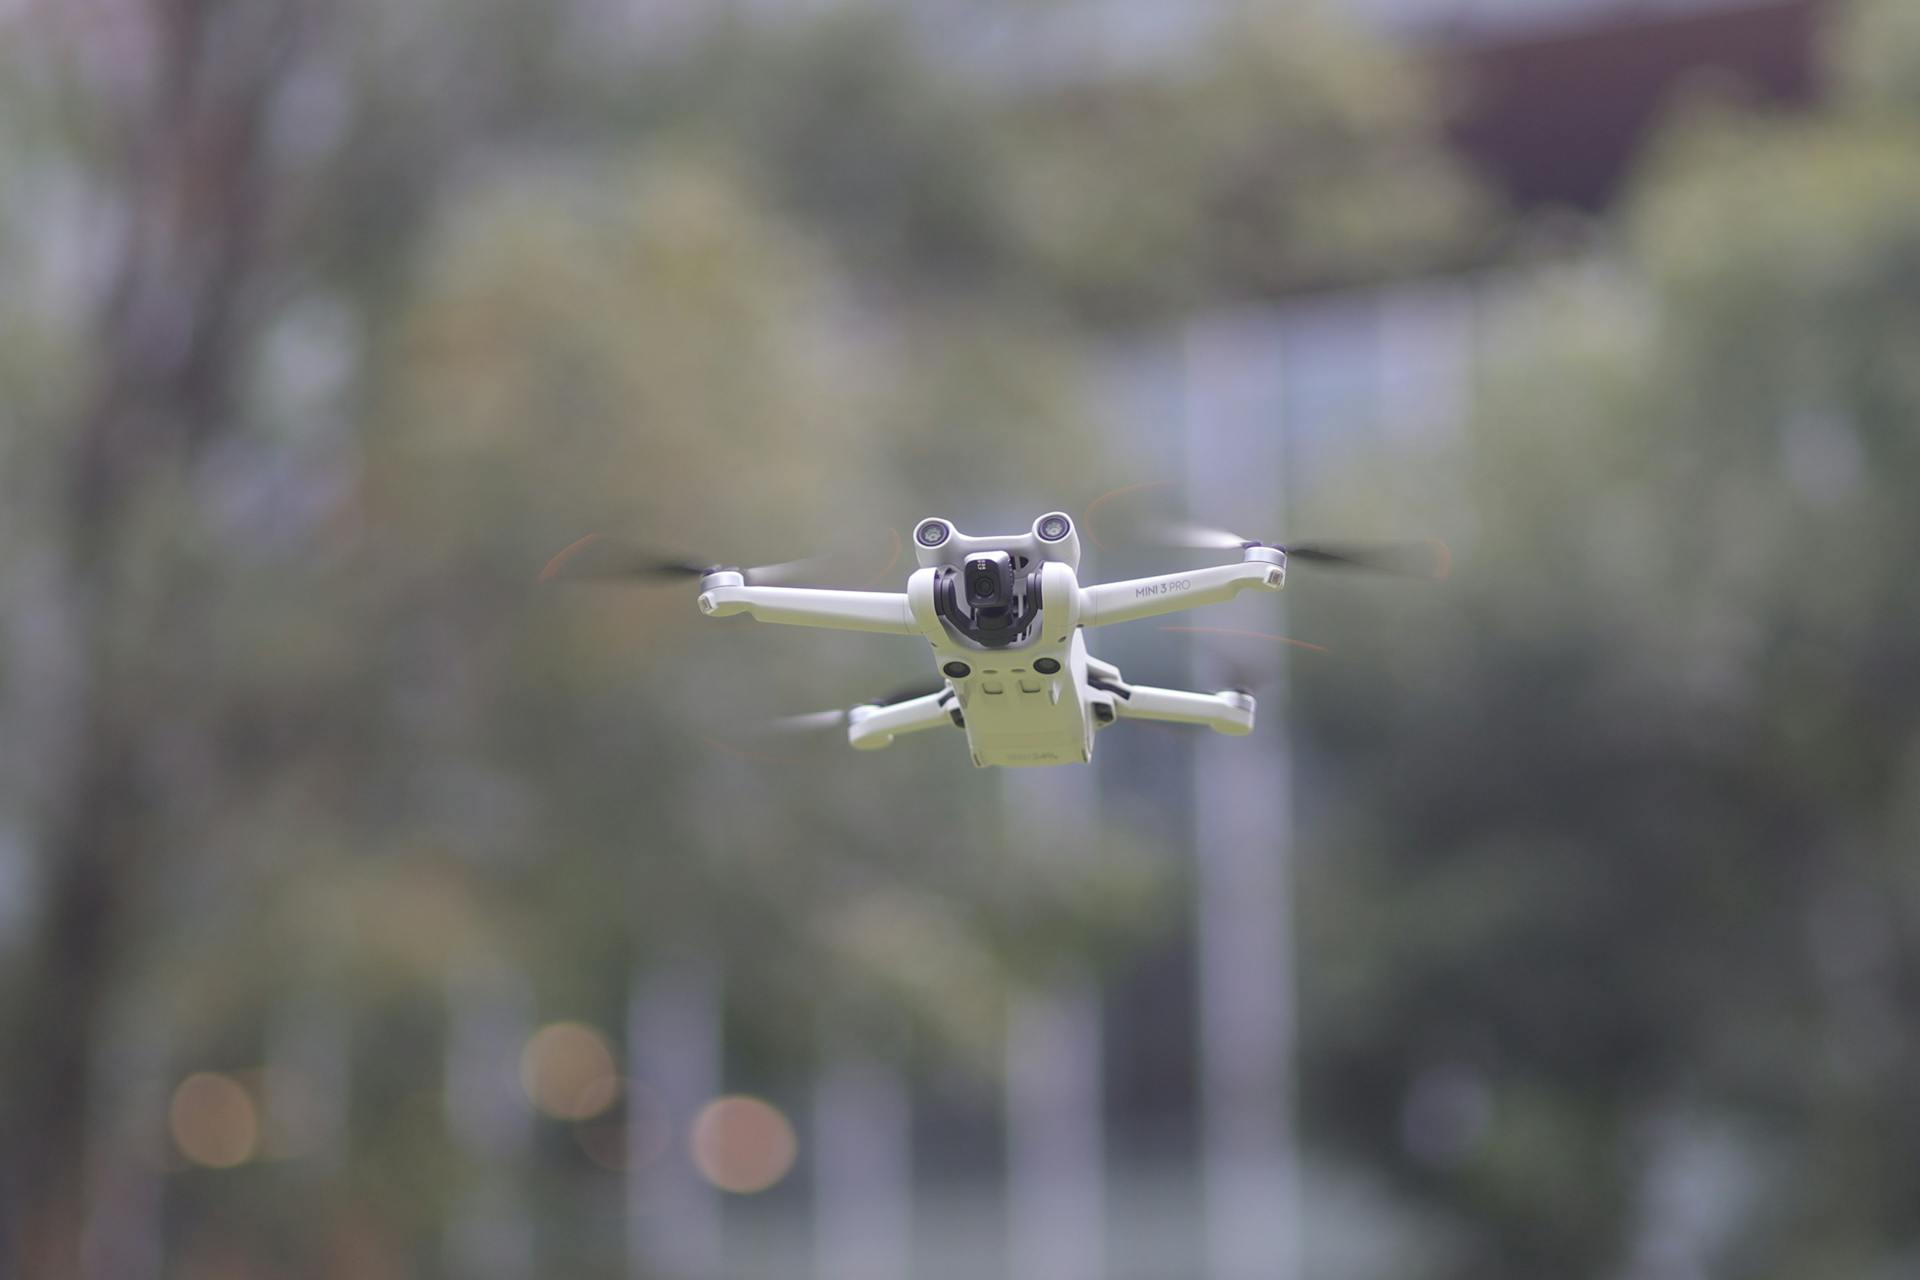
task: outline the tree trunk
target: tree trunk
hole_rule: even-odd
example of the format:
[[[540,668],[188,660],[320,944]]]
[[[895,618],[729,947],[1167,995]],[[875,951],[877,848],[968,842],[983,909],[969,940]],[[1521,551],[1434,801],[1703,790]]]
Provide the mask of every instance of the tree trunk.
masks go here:
[[[62,500],[54,530],[65,571],[68,652],[78,655],[72,753],[58,765],[64,777],[40,813],[41,911],[23,962],[0,1076],[0,1273],[47,1280],[84,1275],[90,1088],[98,1033],[126,961],[138,881],[163,873],[171,851],[158,838],[159,795],[146,789],[144,775],[170,725],[147,705],[127,637],[150,635],[140,601],[164,597],[147,558],[144,579],[129,581],[130,551],[152,552],[146,496],[178,486],[198,449],[227,429],[241,306],[265,212],[257,147],[269,94],[292,43],[293,2],[268,7],[255,0],[148,0],[140,12],[101,19],[121,23],[144,17],[152,65],[120,81],[149,86],[135,101],[117,84],[83,85],[88,98],[111,105],[108,146],[120,145],[119,192],[128,227],[97,329],[95,389],[69,435],[54,483]],[[64,29],[71,40],[86,42],[91,14],[83,11]],[[70,70],[87,64],[58,47],[48,54]]]

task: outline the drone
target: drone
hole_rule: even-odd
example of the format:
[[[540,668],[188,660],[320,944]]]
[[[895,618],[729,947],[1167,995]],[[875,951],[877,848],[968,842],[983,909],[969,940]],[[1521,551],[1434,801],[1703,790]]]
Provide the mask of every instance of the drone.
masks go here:
[[[1407,573],[1408,549],[1270,544],[1219,531],[1196,530],[1187,545],[1239,550],[1238,561],[1159,575],[1082,585],[1080,533],[1069,514],[1053,510],[1016,535],[969,536],[945,518],[926,518],[914,526],[911,541],[918,564],[902,592],[771,585],[786,565],[754,570],[624,554],[618,564],[584,576],[568,571],[577,551],[600,537],[591,534],[555,556],[540,577],[695,578],[698,610],[709,618],[749,617],[769,623],[920,638],[928,644],[942,683],[934,690],[789,720],[794,727],[844,727],[850,746],[862,750],[886,749],[902,736],[944,727],[964,730],[974,767],[1032,767],[1091,762],[1097,732],[1125,719],[1200,726],[1233,737],[1252,733],[1257,707],[1252,693],[1239,689],[1199,692],[1128,683],[1117,667],[1088,653],[1085,631],[1228,601],[1245,592],[1278,592],[1286,585],[1289,561]]]

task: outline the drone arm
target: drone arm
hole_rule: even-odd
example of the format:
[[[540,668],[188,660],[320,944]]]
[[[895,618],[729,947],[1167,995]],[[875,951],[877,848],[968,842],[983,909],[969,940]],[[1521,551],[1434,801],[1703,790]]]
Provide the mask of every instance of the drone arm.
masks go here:
[[[1278,590],[1285,584],[1285,563],[1251,557],[1241,563],[1145,578],[1116,581],[1080,588],[1079,619],[1081,626],[1100,626],[1150,617],[1230,600],[1246,589]]]
[[[723,581],[707,586],[698,599],[700,610],[709,617],[725,617],[744,614],[765,622],[887,634],[914,635],[919,633],[905,594],[899,593],[758,586]]]
[[[858,707],[849,713],[848,734],[850,744],[857,749],[874,750],[890,746],[897,735],[918,732],[954,723],[950,708],[952,691],[944,688],[936,693],[881,707]]]
[[[1231,692],[1207,694],[1136,685],[1131,685],[1125,694],[1114,696],[1113,707],[1119,718],[1178,723],[1207,727],[1226,735],[1243,736],[1252,731],[1256,707],[1255,700],[1249,695]]]

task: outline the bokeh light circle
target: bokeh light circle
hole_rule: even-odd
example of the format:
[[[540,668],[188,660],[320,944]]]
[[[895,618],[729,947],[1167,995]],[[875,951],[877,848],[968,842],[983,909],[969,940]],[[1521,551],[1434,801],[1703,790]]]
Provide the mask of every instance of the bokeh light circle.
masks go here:
[[[557,1022],[541,1028],[529,1039],[521,1055],[520,1071],[522,1085],[530,1101],[541,1111],[556,1118],[577,1121],[591,1118],[605,1112],[619,1096],[620,1086],[611,1049],[604,1035],[591,1027],[575,1022]]]
[[[702,1175],[717,1188],[737,1194],[754,1194],[774,1186],[790,1171],[797,1155],[797,1141],[791,1124],[779,1109],[759,1098],[738,1095],[718,1098],[708,1103],[695,1118],[691,1136],[691,1156]]]
[[[183,1080],[173,1094],[169,1109],[169,1127],[176,1146],[186,1160],[210,1168],[230,1168],[244,1163],[254,1155],[260,1134],[256,1104],[245,1088],[231,1077],[215,1073],[196,1073]]]

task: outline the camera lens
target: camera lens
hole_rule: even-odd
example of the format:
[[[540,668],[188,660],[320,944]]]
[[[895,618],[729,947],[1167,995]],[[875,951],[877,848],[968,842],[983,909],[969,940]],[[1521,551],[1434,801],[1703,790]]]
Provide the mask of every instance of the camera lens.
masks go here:
[[[1057,541],[1065,537],[1069,531],[1070,525],[1066,517],[1055,513],[1043,519],[1039,529],[1039,536],[1046,541]]]
[[[1002,550],[967,557],[959,576],[969,608],[975,611],[999,611],[1007,609],[1013,603],[1013,581],[1009,555]]]
[[[941,546],[948,538],[949,530],[947,525],[937,520],[927,522],[920,527],[917,538],[921,545],[929,547]]]

